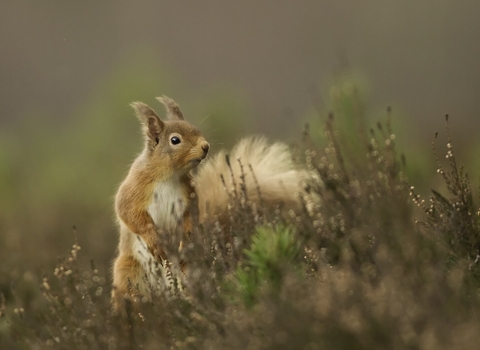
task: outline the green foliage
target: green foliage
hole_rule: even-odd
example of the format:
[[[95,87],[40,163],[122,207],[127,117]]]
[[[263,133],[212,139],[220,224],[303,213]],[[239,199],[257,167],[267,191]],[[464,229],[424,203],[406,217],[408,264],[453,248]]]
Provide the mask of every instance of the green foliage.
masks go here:
[[[261,226],[256,229],[256,233],[252,236],[250,248],[245,250],[246,259],[241,266],[237,268],[236,275],[237,285],[243,296],[243,300],[247,306],[252,306],[261,287],[265,285],[269,286],[273,294],[278,294],[282,285],[285,273],[289,268],[293,268],[298,262],[298,257],[300,250],[300,242],[297,241],[292,229],[285,227],[275,227]]]
[[[314,143],[322,147],[326,146],[329,141],[329,133],[335,131],[335,137],[338,141],[336,146],[341,150],[348,166],[355,163],[362,164],[360,160],[364,159],[368,151],[366,147],[371,139],[372,125],[377,125],[386,120],[388,125],[383,125],[397,132],[391,135],[407,161],[406,165],[403,169],[405,175],[411,181],[417,184],[422,188],[430,186],[431,176],[435,166],[431,158],[429,150],[422,146],[423,141],[415,125],[399,107],[383,109],[379,111],[369,109],[368,93],[369,89],[367,79],[356,73],[338,75],[331,83],[329,90],[323,94],[328,97],[324,100],[319,96],[312,96],[314,109],[307,113],[306,120],[309,126],[309,134]],[[327,129],[325,124],[334,119],[335,129]],[[375,130],[385,134],[386,130]]]
[[[132,101],[140,100],[150,105],[162,116],[164,107],[154,99],[155,95],[169,94],[173,97],[186,95],[181,88],[182,80],[169,69],[160,64],[157,57],[144,48],[137,48],[136,54],[124,57],[102,76],[98,78],[98,82],[86,98],[87,102],[77,108],[72,116],[44,116],[33,113],[21,119],[8,130],[0,130],[0,223],[4,231],[0,248],[0,256],[6,256],[9,250],[22,250],[27,258],[20,263],[27,267],[36,264],[37,259],[44,260],[59,255],[71,242],[71,235],[61,233],[69,230],[72,224],[78,224],[81,229],[80,242],[99,262],[107,264],[113,253],[116,234],[112,218],[112,199],[130,164],[143,147],[143,140],[138,122],[129,106]],[[233,141],[233,134],[241,123],[241,106],[233,97],[233,90],[224,88],[220,95],[213,89],[206,89],[204,103],[189,102],[190,98],[177,99],[189,121],[203,129],[205,134],[210,136],[213,152],[225,139]],[[216,135],[210,131],[217,128],[208,123],[210,118],[223,125]],[[27,248],[20,244],[27,240],[32,243]],[[213,111],[213,115],[202,124],[202,120]],[[240,122],[227,124],[234,117]],[[48,245],[48,249],[35,249],[43,245]],[[216,110],[211,106],[218,106]]]
[[[421,206],[421,199],[413,193],[414,202],[409,200],[409,188],[389,123],[378,125],[363,145],[368,157],[357,159],[348,157],[331,118],[325,125],[327,140],[323,146],[316,144],[308,134],[304,134],[302,154],[305,158],[305,165],[315,176],[307,185],[301,207],[284,213],[278,208],[261,207],[254,210],[240,198],[232,198],[229,208],[231,228],[225,228],[214,220],[194,226],[190,241],[181,252],[189,259],[187,272],[189,300],[157,298],[153,301],[133,305],[126,302],[125,316],[115,315],[110,308],[108,269],[82,267],[77,261],[79,246],[75,244],[70,255],[59,261],[54,271],[46,271],[44,275],[16,274],[16,288],[0,304],[0,348],[75,348],[79,349],[194,348],[287,348],[316,349],[320,348],[397,349],[461,349],[477,347],[480,303],[476,273],[476,247],[478,206],[473,200],[468,180],[453,162],[446,171],[449,195],[435,194],[424,225],[416,225],[415,202]],[[178,240],[166,241],[166,251],[177,252]],[[26,277],[41,287],[27,289]]]
[[[110,262],[117,237],[110,230],[111,198],[135,151],[142,147],[137,123],[127,105],[136,99],[155,105],[150,92],[170,90],[169,76],[146,57],[126,58],[92,93],[91,102],[81,110],[73,121],[49,124],[37,117],[20,126],[22,139],[4,134],[0,139],[0,174],[2,234],[0,240],[0,348],[113,349],[188,348],[249,349],[456,349],[477,348],[479,341],[479,207],[472,193],[469,178],[454,158],[452,141],[448,139],[447,165],[438,164],[438,173],[445,182],[445,189],[435,190],[427,205],[411,186],[414,182],[398,150],[401,144],[393,132],[394,116],[389,114],[372,128],[362,95],[344,81],[341,90],[331,90],[338,103],[329,105],[335,114],[319,124],[312,123],[299,142],[296,158],[313,176],[296,210],[258,206],[254,208],[239,195],[232,199],[227,210],[231,227],[223,226],[212,218],[201,225],[194,225],[190,241],[181,252],[187,257],[188,300],[159,297],[151,302],[125,303],[125,316],[113,314],[110,303]],[[236,114],[241,108],[225,94],[213,119],[216,125],[221,114]],[[66,258],[55,258],[60,241],[72,243],[72,236],[78,238]],[[173,235],[165,243],[167,252],[177,252],[179,235]],[[82,218],[82,229],[72,235],[67,227],[73,218]],[[19,255],[10,254],[11,247],[16,245]],[[201,111],[196,117],[198,124],[205,116]],[[187,114],[191,106],[181,104]],[[213,110],[205,101],[205,111]]]
[[[366,98],[365,94],[366,86],[365,80],[355,77],[346,75],[337,78],[332,83],[327,93],[328,99],[322,102],[318,96],[314,96],[314,106],[316,109],[311,111],[307,117],[308,124],[311,124],[311,138],[324,147],[327,140],[323,127],[326,119],[334,117],[336,125],[336,131],[338,135],[342,140],[342,147],[348,148],[349,152],[353,152],[352,156],[358,156],[364,145],[364,136],[367,131],[369,121],[365,110]]]

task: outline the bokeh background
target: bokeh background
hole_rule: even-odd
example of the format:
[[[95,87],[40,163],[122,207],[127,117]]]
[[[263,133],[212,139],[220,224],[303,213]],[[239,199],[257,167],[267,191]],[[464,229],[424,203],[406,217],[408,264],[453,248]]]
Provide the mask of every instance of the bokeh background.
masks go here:
[[[173,97],[181,106],[188,119],[200,127],[215,149],[227,147],[247,133],[263,133],[290,143],[298,141],[305,122],[314,123],[332,110],[341,116],[336,99],[358,89],[366,117],[373,123],[385,117],[387,105],[393,107],[394,127],[407,160],[411,181],[427,190],[435,180],[435,164],[431,144],[433,133],[444,128],[444,115],[449,112],[457,154],[476,179],[480,170],[478,132],[480,125],[480,44],[480,1],[390,1],[386,2],[332,1],[204,1],[20,1],[1,3],[0,18],[0,288],[6,293],[15,278],[35,278],[31,271],[51,268],[73,243],[75,234],[86,256],[93,258],[101,270],[106,271],[113,257],[117,242],[112,209],[114,193],[135,155],[142,147],[138,124],[127,104],[140,99],[162,112],[154,97],[163,94]]]

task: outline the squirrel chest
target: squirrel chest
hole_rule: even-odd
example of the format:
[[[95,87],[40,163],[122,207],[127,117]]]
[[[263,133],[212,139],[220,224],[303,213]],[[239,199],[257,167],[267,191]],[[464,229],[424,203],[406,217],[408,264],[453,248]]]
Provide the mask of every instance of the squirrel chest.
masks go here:
[[[156,227],[160,229],[171,230],[175,230],[179,223],[182,219],[186,208],[187,199],[178,178],[172,178],[170,179],[158,182],[155,186],[151,201],[147,209],[154,222]]]

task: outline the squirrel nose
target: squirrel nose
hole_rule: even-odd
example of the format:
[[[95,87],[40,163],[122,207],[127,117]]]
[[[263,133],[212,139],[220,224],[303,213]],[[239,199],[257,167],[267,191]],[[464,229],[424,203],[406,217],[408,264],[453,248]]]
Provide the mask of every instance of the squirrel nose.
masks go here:
[[[209,146],[208,142],[205,142],[201,147],[205,154],[206,155],[208,153],[209,149],[210,146]]]

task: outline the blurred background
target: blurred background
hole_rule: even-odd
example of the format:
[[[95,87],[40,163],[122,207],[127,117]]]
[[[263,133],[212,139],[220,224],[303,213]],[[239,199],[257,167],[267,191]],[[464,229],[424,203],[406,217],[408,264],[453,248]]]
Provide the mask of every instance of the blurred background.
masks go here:
[[[0,288],[8,289],[8,281],[27,274],[30,269],[50,269],[74,242],[74,230],[86,257],[93,258],[104,272],[108,269],[118,242],[113,221],[113,196],[130,163],[143,146],[138,125],[128,104],[138,99],[164,113],[153,97],[165,94],[175,99],[181,106],[188,120],[200,127],[215,150],[229,146],[245,134],[259,132],[290,143],[298,141],[304,124],[320,125],[319,120],[332,110],[338,117],[349,118],[348,106],[352,98],[360,101],[363,115],[370,124],[385,119],[387,106],[392,106],[394,129],[407,161],[410,180],[428,190],[436,180],[434,155],[430,146],[434,132],[444,130],[444,115],[449,112],[456,150],[474,178],[478,178],[480,166],[477,135],[480,124],[480,48],[478,44],[480,3],[474,0],[455,2],[445,0],[416,2],[302,1],[261,2],[249,0],[234,2],[211,0],[204,2],[182,1],[24,1],[2,2],[0,16],[0,246]],[[446,147],[439,142],[440,155]]]

